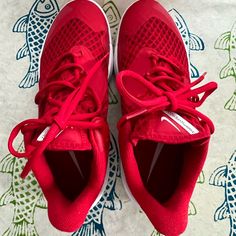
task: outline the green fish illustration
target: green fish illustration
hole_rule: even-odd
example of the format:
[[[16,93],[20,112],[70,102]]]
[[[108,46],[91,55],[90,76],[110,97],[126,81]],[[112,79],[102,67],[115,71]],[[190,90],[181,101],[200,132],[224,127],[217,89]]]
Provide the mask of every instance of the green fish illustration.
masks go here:
[[[188,214],[189,216],[193,216],[197,214],[197,211],[195,206],[193,202],[191,201],[190,201],[188,209]]]
[[[161,234],[155,230],[154,230],[152,234],[150,235],[153,236],[161,236]]]
[[[219,37],[215,43],[215,49],[225,50],[228,51],[229,57],[229,62],[221,69],[220,74],[220,79],[224,79],[228,77],[233,77],[236,83],[236,22],[235,22],[231,30],[231,31],[226,32]],[[235,90],[232,97],[229,99],[225,105],[225,109],[232,111],[236,111],[236,90]]]
[[[198,178],[197,182],[198,184],[202,184],[205,183],[205,176],[203,171],[202,170]]]
[[[46,208],[46,203],[40,188],[35,178],[32,173],[27,176],[29,177],[23,179],[19,176],[22,170],[26,163],[26,159],[20,159],[16,158],[10,154],[9,154],[3,158],[0,163],[0,172],[7,173],[12,175],[12,179],[10,188],[0,197],[0,207],[10,204],[14,204],[14,213],[12,223],[8,229],[4,232],[3,236],[38,236],[38,234],[34,224],[34,216],[36,207],[42,208]],[[18,150],[23,152],[23,144],[21,144]]]

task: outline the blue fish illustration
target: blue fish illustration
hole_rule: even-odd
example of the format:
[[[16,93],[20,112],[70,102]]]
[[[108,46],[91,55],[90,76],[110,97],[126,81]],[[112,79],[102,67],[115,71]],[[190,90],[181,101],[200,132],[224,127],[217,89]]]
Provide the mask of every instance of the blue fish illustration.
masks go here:
[[[18,159],[9,154],[1,160],[0,165],[0,172],[7,173],[12,175],[12,180],[10,188],[0,197],[0,207],[10,204],[14,204],[14,210],[13,219],[11,224],[9,228],[4,232],[3,236],[37,236],[38,234],[34,224],[34,216],[36,207],[42,208],[46,208],[46,202],[44,199],[43,194],[35,178],[32,173],[28,175],[26,179],[22,179],[20,176],[22,170],[26,163],[26,159]],[[21,144],[18,151],[23,152],[23,144]]]
[[[223,187],[225,190],[225,200],[223,204],[217,209],[214,215],[214,219],[216,222],[225,219],[229,218],[230,222],[230,236],[235,236],[236,234],[236,151],[235,151],[228,162],[227,165],[222,166],[216,169],[211,176],[209,181],[210,185],[218,186],[219,187]]]
[[[179,30],[185,44],[186,48],[189,57],[190,59],[190,52],[193,51],[202,51],[206,48],[205,47],[203,40],[200,37],[195,34],[191,33],[186,23],[186,22],[180,13],[175,9],[171,9],[169,12],[176,24]],[[199,72],[197,68],[190,62],[191,78],[198,78],[199,76]]]
[[[121,210],[122,206],[122,203],[117,195],[115,190],[116,186],[116,177],[120,177],[120,173],[118,161],[119,157],[117,144],[115,139],[113,135],[111,135],[110,147],[109,152],[109,172],[108,176],[107,185],[103,194],[101,198],[97,204],[90,210],[85,221],[83,225],[77,232],[73,233],[73,236],[104,236],[106,235],[103,224],[103,213],[105,208],[111,210]]]
[[[26,42],[23,46],[17,53],[16,58],[18,60],[23,58],[29,55],[30,63],[28,71],[26,75],[19,85],[20,88],[29,88],[33,86],[38,82],[39,78],[39,59],[42,47],[46,36],[52,23],[59,11],[59,8],[56,0],[36,0],[33,5],[29,12],[29,14],[22,17],[16,22],[13,28],[13,32],[24,33],[26,34]]]

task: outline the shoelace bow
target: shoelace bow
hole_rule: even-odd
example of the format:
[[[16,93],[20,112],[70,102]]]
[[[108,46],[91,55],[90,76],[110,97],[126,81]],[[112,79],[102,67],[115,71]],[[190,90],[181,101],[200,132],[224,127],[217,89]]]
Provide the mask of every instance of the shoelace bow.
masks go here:
[[[84,96],[87,90],[88,85],[95,72],[96,72],[108,57],[110,54],[106,54],[101,60],[96,63],[87,75],[84,69],[79,64],[75,62],[66,63],[62,65],[61,64],[68,56],[77,57],[72,53],[68,53],[61,57],[56,64],[54,69],[51,72],[48,78],[51,81],[36,95],[35,102],[39,104],[47,99],[47,102],[53,107],[39,119],[28,119],[18,124],[11,132],[8,142],[8,147],[11,154],[18,158],[27,158],[28,160],[21,174],[22,179],[26,177],[31,169],[32,163],[34,159],[39,157],[45,150],[50,143],[67,127],[77,127],[87,129],[95,129],[103,127],[106,123],[103,119],[100,118],[95,121],[96,118],[102,110],[102,105],[99,98],[94,94],[94,99],[97,105],[96,110],[90,113],[73,114],[77,108],[78,104]],[[13,146],[13,143],[20,131],[24,134],[27,132],[33,132],[40,129],[45,131],[48,129],[43,140],[35,146],[30,145],[27,151],[21,153],[15,150]],[[48,95],[50,91],[60,91],[66,88],[71,91],[65,101],[58,100]],[[53,81],[54,78],[59,76],[66,71],[71,71],[71,69],[75,70],[70,81],[66,80]],[[84,79],[83,82],[77,87],[74,82],[79,80],[83,75]]]
[[[175,112],[182,112],[191,116],[195,117],[206,122],[210,129],[211,134],[214,132],[214,126],[211,120],[206,116],[195,109],[201,105],[213,91],[214,92],[217,87],[217,83],[211,82],[197,88],[193,88],[205,79],[206,72],[196,80],[188,84],[183,83],[184,78],[176,65],[166,58],[155,55],[150,55],[150,58],[153,64],[152,70],[143,77],[135,72],[128,70],[123,71],[118,74],[117,81],[117,86],[121,96],[131,101],[141,109],[139,109],[123,116],[118,123],[118,127],[122,126],[127,121],[137,117],[151,112],[163,110],[167,110]],[[155,98],[145,100],[132,94],[128,90],[123,80],[128,77],[130,77],[143,85],[145,89],[155,96]],[[161,65],[160,61],[168,64],[168,67]],[[173,85],[175,85],[176,89],[173,89]],[[202,94],[201,98],[198,97]]]

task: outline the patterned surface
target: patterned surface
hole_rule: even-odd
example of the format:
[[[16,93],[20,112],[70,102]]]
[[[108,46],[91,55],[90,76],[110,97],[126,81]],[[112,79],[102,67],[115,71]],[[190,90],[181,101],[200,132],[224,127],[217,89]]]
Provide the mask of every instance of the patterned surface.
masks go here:
[[[223,203],[220,207],[218,207],[214,215],[214,219],[216,222],[222,220],[229,218],[230,222],[230,236],[232,236],[236,235],[236,151],[235,151],[226,165],[220,167],[215,170],[211,176],[209,182],[210,184],[215,186],[222,187],[225,189],[225,199]]]
[[[52,22],[67,0],[32,0],[18,1],[6,0],[0,2],[1,13],[0,18],[0,69],[1,73],[0,106],[1,110],[0,123],[0,236],[42,236],[46,235],[55,236],[65,235],[88,236],[127,236],[131,235],[144,236],[157,236],[159,232],[153,231],[153,227],[143,212],[133,205],[125,193],[121,183],[118,162],[118,152],[116,138],[116,123],[120,115],[119,101],[115,85],[114,78],[110,81],[109,98],[110,103],[109,120],[112,133],[109,160],[110,171],[108,185],[104,194],[96,206],[90,211],[82,228],[71,234],[59,232],[50,225],[45,208],[46,204],[41,191],[32,174],[24,180],[19,178],[19,174],[26,160],[19,160],[8,154],[7,145],[8,134],[13,126],[23,119],[36,116],[37,112],[32,100],[37,90],[39,58],[44,39]],[[190,61],[191,76],[193,80],[205,71],[208,71],[208,79],[219,82],[219,89],[200,110],[211,116],[216,126],[216,132],[213,138],[204,171],[200,176],[189,209],[189,225],[184,235],[189,236],[215,236],[236,235],[236,215],[235,210],[236,194],[236,171],[235,166],[236,160],[235,151],[236,100],[235,84],[236,80],[235,53],[236,34],[235,11],[236,4],[234,0],[221,1],[199,0],[187,4],[185,0],[161,0],[160,2],[168,9],[176,24],[183,38]],[[128,5],[134,1],[131,0],[99,1],[109,19],[114,43],[121,15]],[[22,149],[21,138],[15,145]]]
[[[203,41],[199,36],[194,34],[190,32],[189,28],[182,15],[175,9],[171,9],[169,12],[170,16],[171,15],[175,22],[178,28],[186,47],[186,49],[189,59],[191,55],[191,51],[203,51],[205,48],[204,42]],[[191,79],[192,78],[197,78],[199,77],[199,73],[198,69],[190,62]]]
[[[10,204],[14,204],[14,213],[12,223],[3,235],[24,235],[26,236],[37,235],[37,231],[34,224],[34,215],[36,207],[46,208],[46,203],[42,193],[37,182],[32,173],[24,180],[19,177],[25,164],[27,160],[21,159],[17,159],[9,154],[2,159],[0,163],[0,172],[4,173],[11,174],[11,185],[9,189],[1,196],[0,201],[0,206],[4,206]],[[21,144],[18,150],[23,151],[23,144]]]
[[[72,19],[72,20],[62,27],[62,28],[58,33],[51,41],[49,45],[45,48],[45,60],[43,64],[42,62],[42,67],[45,71],[49,71],[51,64],[50,62],[59,58],[63,56],[63,52],[64,52],[70,48],[75,42],[79,42],[80,44],[84,41],[88,43],[85,45],[88,49],[92,51],[92,53],[96,60],[99,60],[104,57],[106,53],[106,49],[102,46],[99,40],[100,38],[101,33],[99,32],[95,32],[90,28],[83,22],[78,19]],[[54,48],[54,50],[50,50],[50,48]]]
[[[156,48],[160,49],[160,55],[169,58],[172,54],[174,59],[180,59],[176,63],[182,68],[186,68],[187,64],[187,59],[185,53],[179,53],[179,51],[183,52],[182,48],[183,48],[181,40],[179,40],[172,31],[169,30],[167,25],[156,18],[152,17],[139,28],[135,34],[130,37],[127,37],[127,50],[125,53],[124,60],[121,64],[121,70],[128,67],[132,63],[140,49],[145,45],[145,47]]]
[[[226,65],[222,68],[219,75],[220,79],[224,79],[228,78],[233,77],[236,84],[236,22],[235,22],[231,30],[224,33],[219,37],[215,43],[215,49],[224,50],[226,50],[229,56],[229,60]],[[232,96],[227,102],[224,107],[228,110],[232,111],[236,111],[236,88]]]
[[[26,75],[20,83],[19,86],[21,88],[28,88],[34,86],[38,82],[39,76],[38,72],[39,66],[39,58],[43,44],[45,38],[50,27],[52,23],[59,11],[59,9],[56,0],[47,0],[45,1],[37,0],[33,5],[28,14],[20,18],[16,23],[13,28],[13,32],[21,33],[25,33],[26,37],[26,41],[23,47],[18,50],[16,57],[17,60],[21,59],[29,55],[30,61],[30,65],[28,71]]]

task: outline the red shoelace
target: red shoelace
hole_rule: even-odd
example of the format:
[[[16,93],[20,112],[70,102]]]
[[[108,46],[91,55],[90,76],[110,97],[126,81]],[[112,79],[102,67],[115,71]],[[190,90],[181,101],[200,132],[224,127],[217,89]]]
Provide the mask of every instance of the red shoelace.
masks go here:
[[[110,54],[107,54],[99,61],[95,64],[88,74],[84,70],[82,66],[80,66],[76,55],[69,53],[59,59],[55,66],[48,76],[49,83],[44,88],[40,90],[36,96],[35,101],[38,104],[47,102],[52,108],[47,111],[40,119],[28,119],[18,124],[11,132],[8,142],[8,148],[12,155],[19,158],[27,158],[28,160],[20,177],[25,178],[31,169],[32,163],[35,158],[39,158],[51,142],[67,127],[77,127],[91,130],[101,128],[106,125],[106,121],[100,117],[102,106],[100,99],[93,93],[93,98],[96,104],[96,109],[92,112],[87,112],[79,113],[75,111],[79,103],[84,97],[88,89],[88,84],[95,73],[102,65]],[[13,143],[20,131],[24,134],[28,132],[33,132],[36,130],[44,130],[45,136],[42,141],[37,142],[37,146],[27,145],[27,151],[23,152],[19,152],[14,149]],[[50,93],[62,92],[63,91],[70,91],[67,97],[64,101],[51,97]],[[67,80],[61,80],[55,81],[60,75],[66,71],[73,71]],[[75,62],[70,62],[62,63],[69,57],[73,57]],[[76,83],[83,77],[83,81],[80,85]]]
[[[150,55],[150,58],[153,64],[152,70],[143,77],[135,72],[128,70],[123,71],[118,74],[117,81],[118,90],[123,98],[131,101],[141,109],[139,109],[123,116],[118,123],[118,127],[119,127],[129,120],[148,113],[156,111],[165,110],[176,112],[182,112],[204,121],[208,124],[211,133],[214,133],[214,126],[211,120],[206,116],[195,109],[200,106],[201,106],[208,96],[215,91],[218,85],[214,82],[210,82],[197,88],[193,88],[204,80],[206,73],[205,73],[193,82],[187,84],[182,82],[185,80],[183,74],[176,65],[166,58],[155,55]],[[145,89],[155,96],[155,98],[148,99],[147,97],[140,98],[132,94],[126,87],[124,80],[125,77],[129,77],[135,80],[140,84],[141,83]],[[202,94],[201,98],[198,97]]]

